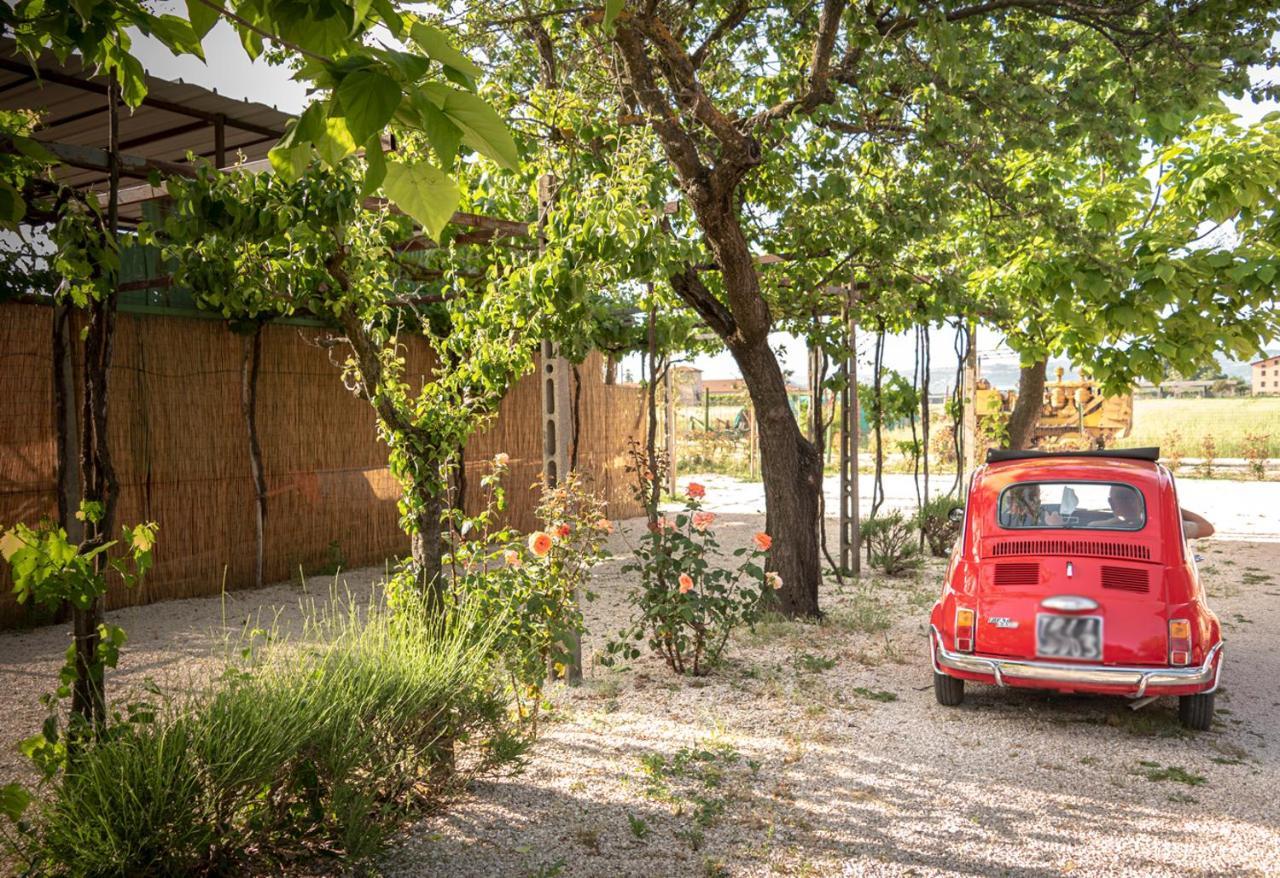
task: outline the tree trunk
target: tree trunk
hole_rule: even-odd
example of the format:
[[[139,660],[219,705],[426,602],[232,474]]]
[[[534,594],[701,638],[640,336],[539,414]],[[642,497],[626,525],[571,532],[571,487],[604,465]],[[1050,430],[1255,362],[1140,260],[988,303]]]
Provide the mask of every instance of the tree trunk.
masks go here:
[[[81,496],[84,502],[100,504],[98,521],[85,523],[84,550],[91,550],[106,541],[113,527],[118,488],[109,453],[107,432],[108,374],[112,354],[116,303],[114,294],[91,305],[89,325],[85,337],[84,391],[80,450]],[[98,659],[99,627],[104,621],[105,598],[99,594],[86,609],[73,609],[76,678],[72,690],[72,712],[95,727],[107,719],[102,665]],[[106,558],[100,553],[94,560],[95,570],[105,576]]]
[[[444,503],[443,498],[434,494],[421,497],[422,511],[414,518],[414,529],[410,536],[411,542],[411,555],[420,591],[428,600],[429,605],[436,607],[441,605],[444,592],[444,584],[442,560],[443,556],[443,529],[441,519]]]
[[[1018,395],[1008,421],[1008,441],[1010,449],[1025,449],[1030,447],[1042,410],[1046,379],[1047,359],[1042,359],[1031,365],[1020,369]]]
[[[766,504],[766,530],[773,539],[766,567],[782,576],[783,586],[776,594],[781,612],[790,617],[819,615],[818,591],[821,580],[821,567],[818,534],[822,463],[818,449],[804,437],[789,407],[784,377],[765,335],[754,346],[731,349],[747,385],[759,424],[760,457]]]
[[[614,385],[617,383],[618,361],[613,355],[607,355],[605,362],[605,372],[604,383],[607,385]]]
[[[258,377],[260,369],[262,325],[258,324],[251,336],[245,336],[242,340],[242,359],[241,404],[248,436],[250,470],[255,492],[255,517],[256,539],[254,580],[255,586],[261,588],[264,584],[265,521],[267,514],[267,494],[261,450],[256,421],[256,408]]]
[[[58,524],[67,532],[70,543],[79,544],[83,539],[83,523],[75,516],[80,504],[80,472],[78,450],[79,427],[76,413],[74,360],[73,356],[74,336],[73,306],[61,302],[53,308],[54,321],[52,342],[54,403],[56,431],[58,491]]]

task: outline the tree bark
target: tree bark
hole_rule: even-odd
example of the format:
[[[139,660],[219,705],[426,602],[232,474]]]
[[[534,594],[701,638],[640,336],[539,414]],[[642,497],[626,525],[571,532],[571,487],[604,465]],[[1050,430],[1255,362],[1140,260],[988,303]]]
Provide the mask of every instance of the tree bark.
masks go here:
[[[267,491],[256,419],[258,376],[260,371],[262,326],[258,323],[252,335],[243,337],[242,344],[241,407],[247,431],[250,469],[255,493],[255,518],[256,540],[254,583],[260,589],[264,584],[265,522],[267,515]]]
[[[52,338],[54,402],[58,468],[58,524],[67,532],[70,543],[79,544],[83,539],[83,524],[75,515],[80,503],[80,473],[78,451],[79,426],[76,415],[75,374],[73,357],[74,335],[73,307],[69,304],[59,303],[53,309],[53,334]]]
[[[1047,359],[1042,359],[1031,365],[1020,369],[1018,395],[1009,419],[1008,428],[1008,441],[1010,449],[1025,449],[1030,447],[1042,410],[1046,379]]]
[[[817,448],[804,437],[790,409],[783,374],[765,336],[750,347],[731,349],[743,375],[758,419],[761,468],[766,502],[766,530],[774,540],[765,566],[781,576],[784,585],[776,594],[780,612],[791,617],[819,615],[819,591],[821,568],[818,534],[822,460]]]
[[[85,335],[80,455],[81,501],[100,504],[101,510],[96,522],[85,522],[84,550],[90,550],[103,544],[112,532],[118,488],[108,445],[108,379],[113,350],[117,295],[113,287],[90,305],[89,323]],[[73,609],[74,663],[77,677],[72,686],[72,712],[98,730],[106,721],[104,668],[97,654],[100,637],[99,630],[105,619],[105,595],[97,595],[86,610]],[[113,76],[107,86],[109,183],[105,236],[113,242],[117,240],[119,182],[118,125],[119,84]],[[105,577],[107,560],[103,552],[93,560],[95,573]],[[104,265],[95,270],[105,271]]]
[[[420,592],[426,597],[429,606],[438,607],[443,605],[444,583],[442,560],[443,556],[443,529],[441,518],[445,499],[432,493],[421,497],[422,510],[415,518],[415,527],[411,536],[411,557],[414,564]]]
[[[821,459],[813,443],[805,439],[790,407],[782,370],[767,340],[772,321],[740,215],[739,185],[764,159],[759,141],[751,132],[739,130],[699,91],[691,70],[656,61],[648,54],[647,36],[666,40],[668,31],[641,32],[642,22],[620,22],[613,33],[624,68],[625,85],[642,106],[684,193],[722,280],[723,301],[703,283],[691,265],[670,278],[674,291],[720,336],[740,368],[758,420],[768,531],[774,539],[766,567],[782,576],[783,584],[777,595],[781,611],[789,616],[817,616],[821,570],[818,538]],[[686,110],[711,129],[719,145],[713,167],[703,162],[697,139],[680,122]],[[659,68],[684,106],[678,113],[655,77]]]

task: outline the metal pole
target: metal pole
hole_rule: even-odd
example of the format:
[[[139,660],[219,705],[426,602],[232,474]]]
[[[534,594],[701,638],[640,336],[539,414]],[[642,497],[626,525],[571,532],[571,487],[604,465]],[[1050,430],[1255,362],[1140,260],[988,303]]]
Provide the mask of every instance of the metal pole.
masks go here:
[[[840,501],[840,566],[854,575],[859,575],[861,564],[860,541],[860,519],[858,481],[858,452],[859,406],[857,387],[856,348],[856,320],[851,306],[846,306],[844,317],[846,329],[845,370],[847,381],[841,392]]]
[[[677,451],[677,422],[674,375],[674,367],[668,363],[664,378],[665,408],[665,441],[668,458],[668,493],[674,497],[676,491],[677,469],[678,460]]]
[[[570,366],[567,360],[560,356],[558,344],[544,339],[541,343],[539,368],[542,408],[543,481],[546,489],[553,489],[561,485],[570,473],[570,443],[572,428],[570,381]],[[545,250],[545,226],[553,198],[554,176],[545,173],[538,182],[539,220],[538,247]],[[565,680],[571,684],[580,683],[582,676],[582,651],[580,635],[574,631],[570,637],[565,664]],[[574,601],[580,600],[580,595],[575,592]]]
[[[971,321],[968,327],[968,348],[963,371],[963,412],[962,416],[963,436],[963,455],[960,486],[961,497],[967,495],[967,483],[964,477],[964,473],[972,473],[976,467],[978,446],[977,437],[977,427],[978,415],[976,401],[978,375],[977,332],[976,323]]]

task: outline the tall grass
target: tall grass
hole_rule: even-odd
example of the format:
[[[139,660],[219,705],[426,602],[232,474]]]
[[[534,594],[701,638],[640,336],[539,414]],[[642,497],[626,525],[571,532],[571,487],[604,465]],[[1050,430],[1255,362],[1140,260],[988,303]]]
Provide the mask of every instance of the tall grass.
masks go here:
[[[213,686],[175,698],[151,724],[117,727],[107,740],[82,752],[36,808],[25,856],[38,872],[82,876],[147,876],[240,873],[322,855],[339,855],[349,864],[377,852],[388,832],[425,800],[441,794],[462,775],[518,761],[527,742],[507,724],[506,700],[491,670],[492,627],[464,610],[439,619],[412,608],[392,613],[376,605],[313,615],[302,638],[269,648],[246,666],[232,667]]]
[[[1130,435],[1116,444],[1123,447],[1160,446],[1163,456],[1202,457],[1205,437],[1213,439],[1216,457],[1248,457],[1247,435],[1252,433],[1267,436],[1266,457],[1280,457],[1280,397],[1245,397],[1241,398],[1135,399],[1133,429]]]

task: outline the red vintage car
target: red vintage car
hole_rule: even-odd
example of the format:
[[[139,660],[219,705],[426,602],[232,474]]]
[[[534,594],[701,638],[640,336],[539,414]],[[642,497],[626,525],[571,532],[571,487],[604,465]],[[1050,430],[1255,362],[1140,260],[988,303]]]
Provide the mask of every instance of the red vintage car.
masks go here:
[[[1211,726],[1222,660],[1220,622],[1207,605],[1170,471],[1158,463],[1158,448],[1081,452],[993,451],[972,476],[959,539],[952,554],[942,595],[932,609],[929,635],[937,702],[950,707],[962,703],[966,681],[1076,693],[1110,694],[1139,699],[1178,695],[1180,722],[1199,731]]]

